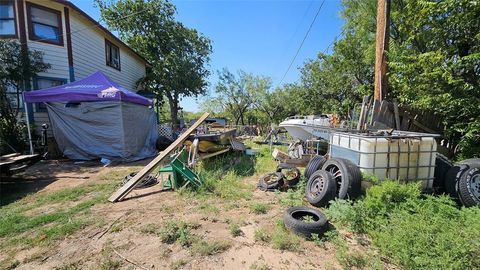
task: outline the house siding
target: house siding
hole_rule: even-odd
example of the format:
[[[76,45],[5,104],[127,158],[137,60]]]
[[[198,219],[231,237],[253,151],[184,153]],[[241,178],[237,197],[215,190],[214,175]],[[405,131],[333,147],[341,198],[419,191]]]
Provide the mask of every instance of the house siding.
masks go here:
[[[145,75],[145,63],[119,43],[103,34],[103,32],[97,28],[81,31],[86,28],[92,27],[90,22],[83,18],[79,13],[72,11],[70,14],[70,23],[71,31],[74,68],[75,77],[77,80],[85,77],[98,70],[102,71],[113,80],[129,90],[136,91],[136,82]],[[120,61],[121,71],[106,65],[105,50],[105,38],[119,48],[120,52]]]
[[[20,32],[24,31],[26,35],[26,43],[29,50],[35,50],[43,52],[43,61],[50,64],[51,68],[46,71],[36,74],[40,77],[45,77],[65,80],[68,84],[72,77],[76,80],[83,79],[94,72],[99,70],[103,72],[113,80],[129,90],[136,91],[135,83],[146,74],[146,62],[124,45],[110,37],[110,35],[101,30],[94,24],[76,11],[60,3],[54,1],[36,0],[28,1],[15,1],[17,37],[20,37]],[[27,3],[31,3],[58,11],[61,15],[63,45],[50,44],[39,41],[30,40],[29,36]],[[106,65],[105,54],[105,39],[119,47],[120,51],[121,71],[115,69]],[[41,124],[50,122],[46,112],[37,110],[37,106],[33,106],[33,122],[35,127],[34,132],[39,134],[41,129]],[[69,10],[73,64],[73,76],[71,74],[68,57],[68,47],[66,31],[66,22],[65,9]],[[20,29],[22,27],[19,4],[23,6],[23,16],[24,28]],[[33,80],[30,85],[35,86],[35,82]]]

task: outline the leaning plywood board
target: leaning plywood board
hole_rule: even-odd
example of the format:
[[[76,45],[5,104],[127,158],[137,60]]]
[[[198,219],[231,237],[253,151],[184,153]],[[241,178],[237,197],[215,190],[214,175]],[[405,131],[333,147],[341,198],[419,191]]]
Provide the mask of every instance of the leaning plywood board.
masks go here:
[[[154,170],[164,158],[165,158],[175,149],[186,140],[191,133],[209,116],[209,113],[204,113],[191,127],[178,138],[168,147],[163,151],[153,160],[143,168],[131,179],[113,194],[112,194],[108,200],[111,202],[115,202],[120,200],[124,198],[135,186],[142,178]]]

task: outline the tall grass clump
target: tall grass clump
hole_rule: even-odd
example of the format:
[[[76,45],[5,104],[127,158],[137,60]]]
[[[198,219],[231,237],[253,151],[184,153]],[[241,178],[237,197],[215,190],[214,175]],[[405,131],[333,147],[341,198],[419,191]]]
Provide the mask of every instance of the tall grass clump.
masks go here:
[[[326,213],[334,223],[343,225],[355,232],[367,233],[378,250],[393,263],[401,266],[406,269],[480,269],[480,243],[478,239],[480,232],[480,208],[458,208],[450,198],[443,196],[437,197],[429,195],[421,195],[418,184],[402,184],[392,181],[386,181],[368,190],[365,198],[354,203],[340,200],[333,202]]]

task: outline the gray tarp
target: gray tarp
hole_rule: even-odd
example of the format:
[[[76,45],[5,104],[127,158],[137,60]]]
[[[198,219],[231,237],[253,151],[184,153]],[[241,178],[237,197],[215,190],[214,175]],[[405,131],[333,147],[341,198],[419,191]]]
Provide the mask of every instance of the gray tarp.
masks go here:
[[[107,101],[105,102],[86,102],[69,104],[65,103],[47,103],[48,112],[54,135],[59,148],[67,158],[78,160],[89,160],[101,158],[105,158],[115,161],[122,161],[127,162],[151,157],[157,153],[155,146],[156,140],[158,136],[156,116],[153,110],[147,106],[115,101]]]

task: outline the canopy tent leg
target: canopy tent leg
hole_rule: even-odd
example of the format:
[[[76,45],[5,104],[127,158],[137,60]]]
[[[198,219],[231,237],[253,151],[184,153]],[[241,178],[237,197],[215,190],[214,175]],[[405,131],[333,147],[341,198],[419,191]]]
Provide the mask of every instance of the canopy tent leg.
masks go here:
[[[29,118],[28,107],[26,102],[24,102],[24,105],[26,117],[27,126],[28,134],[29,144],[30,150],[30,154],[32,155],[34,154],[33,147],[31,132],[30,127],[30,122]],[[25,101],[25,98],[24,99]]]

